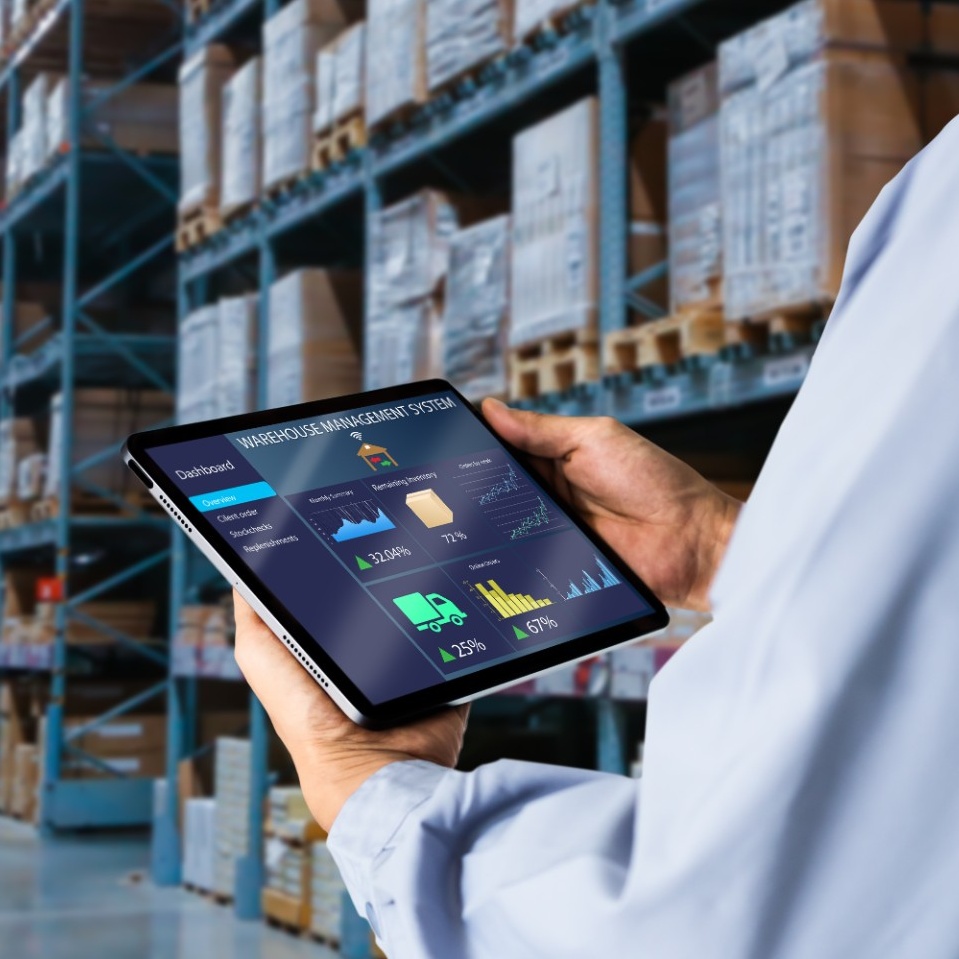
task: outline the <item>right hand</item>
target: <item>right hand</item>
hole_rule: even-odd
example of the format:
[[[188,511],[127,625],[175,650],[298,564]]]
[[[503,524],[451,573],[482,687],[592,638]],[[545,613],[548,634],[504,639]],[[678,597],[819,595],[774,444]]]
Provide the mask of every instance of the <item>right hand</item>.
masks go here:
[[[487,399],[481,409],[489,424],[503,439],[533,456],[542,474],[625,563],[669,606],[709,612],[709,588],[724,554],[741,506],[689,467],[612,418],[574,418],[514,410],[495,400]]]

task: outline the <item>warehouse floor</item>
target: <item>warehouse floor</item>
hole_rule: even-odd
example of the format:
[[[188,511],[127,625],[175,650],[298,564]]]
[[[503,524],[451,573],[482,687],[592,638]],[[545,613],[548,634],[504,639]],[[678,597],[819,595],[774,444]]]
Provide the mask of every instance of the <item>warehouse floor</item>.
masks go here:
[[[262,959],[334,959],[335,954],[311,941],[296,939],[256,922],[238,922],[230,910],[179,889],[157,889],[144,879],[148,861],[148,846],[145,837],[71,838],[41,841],[32,827],[0,818],[0,954],[35,959]]]

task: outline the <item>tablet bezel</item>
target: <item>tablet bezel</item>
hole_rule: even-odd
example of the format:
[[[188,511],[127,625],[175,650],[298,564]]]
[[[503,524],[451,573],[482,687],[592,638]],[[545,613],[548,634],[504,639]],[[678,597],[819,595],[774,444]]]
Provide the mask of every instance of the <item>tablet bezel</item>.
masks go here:
[[[240,581],[357,711],[351,718],[372,726],[390,726],[448,705],[465,702],[557,667],[600,654],[665,627],[670,620],[663,604],[621,559],[575,513],[560,493],[542,478],[526,454],[499,438],[474,406],[447,381],[438,379],[201,422],[141,432],[129,436],[124,448],[125,458],[138,466],[189,523],[183,525],[191,539],[199,538],[233,572],[234,582]],[[382,703],[372,703],[285,606],[221,536],[217,535],[213,526],[164,473],[150,455],[149,449],[280,424],[308,416],[341,413],[360,407],[427,398],[439,392],[451,392],[488,433],[492,444],[502,446],[528,472],[530,479],[557,503],[566,519],[577,527],[651,607],[650,614],[576,638],[452,679],[439,679],[435,685]]]

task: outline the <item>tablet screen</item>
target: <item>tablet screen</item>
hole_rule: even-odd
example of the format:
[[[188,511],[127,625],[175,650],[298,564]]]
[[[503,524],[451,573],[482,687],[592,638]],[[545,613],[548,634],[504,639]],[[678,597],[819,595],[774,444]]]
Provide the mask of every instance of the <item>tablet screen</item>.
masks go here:
[[[498,440],[455,392],[443,391],[418,397],[147,448],[148,454],[202,517],[208,539],[220,538],[294,617],[371,703],[384,703],[491,666],[649,615],[652,607]]]

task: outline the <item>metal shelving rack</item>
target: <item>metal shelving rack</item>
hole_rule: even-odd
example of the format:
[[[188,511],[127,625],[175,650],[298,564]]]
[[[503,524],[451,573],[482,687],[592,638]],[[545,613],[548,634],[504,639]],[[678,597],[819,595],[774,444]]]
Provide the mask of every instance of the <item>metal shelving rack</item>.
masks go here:
[[[601,327],[603,334],[626,326],[629,308],[643,312],[642,287],[661,276],[666,264],[642,277],[627,277],[627,154],[629,103],[635,96],[662,96],[667,82],[715,56],[715,42],[788,5],[790,0],[666,0],[652,6],[651,0],[598,0],[569,34],[543,37],[539,45],[514,50],[498,74],[468,97],[437,107],[425,107],[406,128],[375,137],[368,148],[329,172],[313,174],[279,199],[265,200],[248,215],[179,257],[178,306],[180,319],[212,298],[214,286],[231,276],[260,293],[261,357],[270,283],[277,277],[277,246],[306,229],[322,230],[346,211],[364,216],[418,188],[438,182],[461,188],[469,183],[458,167],[471,152],[487,161],[485,150],[474,149],[484,136],[494,137],[501,146],[523,127],[590,92],[599,95],[601,138]],[[522,405],[579,415],[609,413],[636,427],[793,396],[804,378],[814,343],[785,343],[780,354],[723,356],[712,363],[607,379]],[[168,801],[154,832],[154,878],[160,884],[175,884],[180,877],[180,846],[175,787],[178,762],[194,748],[197,700],[195,671],[174,666],[169,712]],[[226,0],[186,31],[186,56],[210,42],[229,42],[233,32],[257,25],[277,7],[277,0]],[[597,701],[598,757],[603,770],[627,772],[626,725],[621,706],[606,697]],[[262,802],[267,786],[265,716],[253,698],[250,725],[253,753],[250,836],[261,835]],[[172,623],[181,605],[197,595],[204,580],[203,563],[176,532],[173,547]],[[258,915],[262,871],[261,852],[254,844],[249,858],[238,865],[236,912],[245,918]],[[216,672],[224,679],[239,679],[235,666],[229,662]]]
[[[155,76],[179,57],[179,28],[170,34],[169,44],[147,52],[142,63],[90,100],[84,100],[83,81],[88,73],[85,38],[86,0],[60,0],[50,5],[0,70],[0,93],[6,95],[6,147],[21,124],[20,101],[24,77],[35,72],[34,57],[60,57],[65,40],[69,85],[68,139],[59,155],[0,210],[0,239],[3,249],[3,366],[0,370],[0,410],[5,415],[28,415],[45,409],[53,393],[63,393],[62,422],[59,450],[59,507],[56,517],[0,532],[0,567],[32,559],[53,569],[65,594],[57,606],[52,646],[9,650],[0,666],[5,670],[32,671],[49,677],[40,819],[41,830],[138,825],[151,821],[152,779],[121,775],[77,746],[78,737],[162,694],[168,686],[166,653],[88,616],[80,606],[163,568],[169,561],[169,524],[160,516],[135,509],[90,481],[87,471],[120,452],[110,447],[76,463],[72,431],[75,388],[88,386],[145,387],[172,392],[174,345],[172,335],[143,334],[127,315],[118,330],[106,330],[92,318],[91,309],[104,294],[128,289],[129,282],[172,266],[172,215],[178,171],[177,157],[134,156],[100,133],[100,150],[87,148],[97,110],[130,84]],[[110,641],[111,655],[144,668],[144,689],[77,728],[64,729],[64,708],[75,655],[85,656],[94,675],[109,675],[94,649],[66,644],[70,622],[91,628]],[[15,341],[14,320],[18,281],[38,271],[62,282],[62,306],[58,318],[49,318]],[[108,546],[124,557],[125,567],[74,593],[69,592],[71,560],[89,546]],[[119,507],[115,514],[84,515],[75,511],[73,491],[91,492]],[[78,759],[108,775],[100,779],[71,779],[60,776],[66,759]],[[41,331],[54,335],[34,352],[21,351]],[[49,243],[53,256],[36,254]]]

